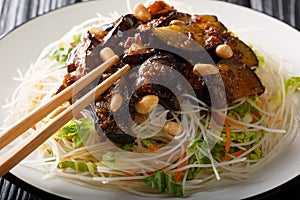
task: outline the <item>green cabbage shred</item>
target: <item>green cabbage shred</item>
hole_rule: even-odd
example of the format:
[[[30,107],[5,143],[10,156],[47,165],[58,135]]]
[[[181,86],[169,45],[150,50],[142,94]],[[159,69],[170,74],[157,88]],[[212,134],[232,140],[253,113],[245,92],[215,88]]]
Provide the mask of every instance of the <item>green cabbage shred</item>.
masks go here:
[[[56,134],[55,137],[60,138],[64,137],[68,138],[72,140],[72,144],[74,148],[80,147],[85,140],[92,129],[94,125],[93,121],[92,120],[88,118],[84,118],[80,120],[73,119],[71,120],[65,125],[61,128],[61,131]]]
[[[176,183],[176,182],[173,176],[162,171],[156,170],[153,175],[147,177],[143,180],[144,182],[145,183],[152,188],[157,189],[162,192],[164,192],[172,194],[176,196],[177,197],[183,197],[183,188],[181,184]]]

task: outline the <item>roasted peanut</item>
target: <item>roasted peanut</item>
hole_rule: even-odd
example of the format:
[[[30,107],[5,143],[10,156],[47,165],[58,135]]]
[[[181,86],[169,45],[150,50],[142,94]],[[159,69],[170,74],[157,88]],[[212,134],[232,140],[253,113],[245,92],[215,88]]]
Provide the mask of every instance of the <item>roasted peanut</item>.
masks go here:
[[[99,55],[103,62],[107,61],[108,60],[114,56],[115,55],[116,55],[112,49],[108,47],[106,47],[102,49],[99,53]]]
[[[222,44],[217,46],[215,51],[218,56],[222,58],[229,58],[233,56],[233,52],[230,46],[226,44]]]
[[[184,26],[186,25],[184,21],[178,20],[173,20],[168,24],[171,25]]]
[[[136,5],[133,10],[133,15],[139,20],[140,20],[145,23],[146,22],[150,21],[151,19],[151,15],[149,11],[147,9],[143,4],[140,3]]]
[[[164,128],[164,131],[173,136],[180,135],[178,134],[182,133],[183,129],[182,125],[180,123],[169,121],[171,122],[168,122],[165,124],[163,130]]]
[[[110,105],[110,109],[113,113],[114,112],[118,111],[121,106],[123,102],[123,98],[122,98],[121,94],[117,93],[114,93],[111,98]]]
[[[142,98],[142,99],[138,101],[138,102],[135,107],[137,112],[141,114],[148,114],[151,110],[153,108],[158,105],[159,99],[156,95],[147,95],[143,97]]]
[[[215,66],[211,64],[207,64],[197,63],[199,64],[195,64],[193,69],[193,73],[198,76],[205,76],[214,74],[218,74],[219,72],[218,68]]]
[[[96,27],[92,26],[89,30],[89,33],[95,35],[95,36],[97,39],[101,39],[105,36],[105,32],[102,30]]]

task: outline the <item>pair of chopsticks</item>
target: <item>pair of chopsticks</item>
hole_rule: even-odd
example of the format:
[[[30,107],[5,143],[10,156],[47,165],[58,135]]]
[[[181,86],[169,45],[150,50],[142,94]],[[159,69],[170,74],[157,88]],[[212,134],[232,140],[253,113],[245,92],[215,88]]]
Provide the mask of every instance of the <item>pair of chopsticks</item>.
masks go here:
[[[77,114],[91,103],[95,98],[103,93],[119,79],[130,69],[130,65],[126,65],[87,93],[73,104],[56,116],[52,121],[47,124],[35,134],[30,135],[3,154],[0,158],[0,176],[4,176],[11,169],[42,144],[59,129],[69,121]],[[74,95],[84,88],[109,68],[118,62],[119,57],[115,55],[98,67],[53,97],[44,105],[36,109],[18,121],[9,128],[0,133],[0,150],[9,144],[18,137],[64,103],[68,101]]]

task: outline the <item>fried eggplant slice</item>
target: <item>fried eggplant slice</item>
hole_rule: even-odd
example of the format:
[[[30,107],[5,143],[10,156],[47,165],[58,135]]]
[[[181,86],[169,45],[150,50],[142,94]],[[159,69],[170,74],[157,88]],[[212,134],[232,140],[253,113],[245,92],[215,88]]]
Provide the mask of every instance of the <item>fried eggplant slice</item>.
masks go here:
[[[124,80],[131,88],[125,87],[118,92],[123,95],[124,102],[129,100],[129,112],[134,120],[136,102],[145,95],[153,94],[159,97],[160,103],[168,109],[176,110],[180,108],[176,94],[165,86],[169,80],[176,80],[177,88],[184,88],[177,79],[169,74],[174,70],[180,73],[188,82],[196,94],[198,99],[210,106],[220,108],[229,104],[233,104],[243,98],[261,94],[266,90],[252,68],[258,65],[258,59],[250,47],[233,35],[228,30],[214,15],[194,15],[179,12],[162,1],[155,1],[147,7],[151,15],[151,20],[145,23],[139,20],[132,14],[124,15],[114,22],[98,27],[106,33],[100,40],[88,32],[84,39],[71,53],[66,63],[69,72],[66,76],[62,86],[59,91],[67,87],[93,69],[102,63],[98,53],[105,47],[110,47],[120,58],[119,63],[108,70],[100,77],[100,82],[111,75],[120,67],[128,63],[134,69],[139,72],[134,76],[129,75]],[[120,144],[134,143],[135,139],[131,134],[129,117],[119,120],[110,109],[111,97],[117,86],[113,85],[107,92],[96,99],[95,106],[95,112],[99,123],[99,127],[112,142]],[[194,64],[210,64],[218,67],[220,73],[201,76],[193,73]],[[218,56],[215,51],[219,44],[226,44],[230,46],[233,52],[233,56],[227,60]],[[126,90],[135,92],[126,94]]]
[[[192,66],[186,66],[189,64],[185,62],[180,62],[176,57],[169,53],[159,53],[149,58],[139,67],[138,71],[133,78],[134,80],[134,92],[130,101],[130,107],[134,108],[137,101],[142,97],[146,95],[152,94],[158,96],[160,101],[164,105],[166,105],[167,109],[178,110],[179,108],[177,99],[174,93],[168,88],[166,86],[170,85],[170,80],[175,80],[176,75],[175,71],[179,72],[187,79],[192,83],[192,78],[196,79],[199,81],[194,83],[200,85],[203,83],[197,77],[190,73],[192,69]],[[179,82],[175,82],[171,85],[175,88],[181,88],[184,90],[183,84]]]
[[[217,45],[221,44],[226,41],[230,34],[222,23],[218,21],[208,21],[204,23],[198,23],[192,22],[191,24],[185,25],[171,25],[167,27],[165,27],[165,29],[169,29],[189,35],[196,41],[203,46],[207,50],[215,48]]]
[[[209,15],[205,14],[207,15],[194,15],[193,17],[193,21],[195,21],[197,23],[214,22],[217,22],[218,20],[218,18],[214,15]]]
[[[177,20],[179,20],[185,23],[186,24],[191,24],[192,22],[199,23],[203,23],[211,21],[212,22],[217,22],[218,20],[217,16],[213,15],[206,15],[208,14],[203,15],[199,15],[195,14],[196,15],[191,15],[187,13],[177,12]]]
[[[219,62],[217,66],[219,67],[219,71],[223,80],[224,86],[226,91],[227,99],[228,103],[233,103],[238,100],[243,98],[257,95],[261,95],[265,89],[256,73],[248,67],[243,63],[233,57],[229,59],[224,59]]]
[[[175,10],[174,7],[173,7],[169,5],[163,1],[155,1],[147,7],[147,9],[150,13],[153,19],[154,18],[158,18],[158,17],[166,15]]]
[[[231,36],[230,39],[229,37],[225,43],[229,45],[232,48],[233,52],[233,56],[239,60],[244,63],[249,67],[257,67],[258,65],[258,61],[257,57],[253,51],[252,49],[239,39],[237,37]]]
[[[118,123],[117,123],[112,112],[110,108],[111,99],[113,93],[116,88],[116,84],[111,87],[103,94],[96,99],[95,104],[95,112],[98,119],[99,127],[100,130],[106,135],[108,139],[114,143],[121,144],[129,144],[134,143],[135,138],[131,135],[126,133],[130,133],[132,132],[128,126],[131,123],[127,120],[125,113],[124,115],[120,114],[119,116],[123,118],[117,122],[120,122]]]

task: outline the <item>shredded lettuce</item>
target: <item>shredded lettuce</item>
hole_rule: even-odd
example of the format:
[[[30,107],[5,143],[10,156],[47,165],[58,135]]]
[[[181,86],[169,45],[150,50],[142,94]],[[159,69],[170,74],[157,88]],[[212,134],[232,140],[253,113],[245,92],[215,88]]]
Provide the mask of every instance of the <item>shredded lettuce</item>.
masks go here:
[[[261,117],[261,113],[254,107],[249,103],[247,101],[233,109],[228,112],[228,116],[229,116],[236,119],[237,120],[241,120],[242,122],[249,123],[254,123],[260,119]],[[261,104],[260,100],[257,98],[254,97],[250,100],[257,104]],[[239,115],[240,119],[235,118],[237,113]]]
[[[73,119],[69,121],[66,125],[61,128],[61,131],[56,134],[55,137],[60,138],[65,137],[71,139],[73,147],[76,148],[82,145],[83,141],[87,138],[89,133],[92,129],[94,125],[93,121],[92,120],[88,118],[84,118],[80,120],[77,120],[73,118]]]
[[[240,132],[232,132],[231,135],[231,141],[233,141],[241,143],[248,142],[257,138],[258,137],[256,133],[251,131],[249,132],[244,133]],[[222,133],[221,136],[222,138],[226,139],[226,133]]]
[[[249,131],[251,132],[241,133],[243,132],[232,132],[231,135],[231,141],[241,143],[248,142],[254,140],[256,140],[257,141],[250,145],[253,146],[255,145],[260,141],[256,132]],[[252,160],[258,159],[262,157],[261,147],[256,147],[249,155],[249,159]],[[234,147],[230,147],[229,153],[232,153],[240,149]],[[226,139],[226,135],[227,134],[223,133],[221,135],[222,138]],[[220,151],[222,150],[221,148]],[[224,150],[224,147],[223,148]]]
[[[58,168],[63,169],[70,168],[76,171],[77,172],[88,172],[92,174],[94,174],[97,170],[97,164],[92,162],[76,162],[68,161],[64,161],[59,163]]]
[[[51,50],[48,55],[49,58],[54,59],[60,62],[65,62],[68,58],[68,56],[72,50],[74,46],[75,46],[81,42],[81,34],[76,34],[72,36],[72,40],[71,44],[67,44],[62,46],[60,46],[56,48]]]
[[[208,145],[207,144],[203,139],[199,138],[194,138],[196,139],[192,140],[188,146],[187,151],[188,154],[194,153],[196,160],[195,164],[196,163],[201,164],[205,164],[210,163],[209,159],[199,150],[199,148],[206,149],[208,149]],[[198,149],[197,147],[198,145]]]
[[[145,183],[152,188],[154,188],[159,190],[162,192],[164,192],[172,194],[176,196],[177,197],[183,197],[183,188],[181,184],[176,183],[175,179],[174,178],[171,174],[167,174],[161,171],[157,170],[156,170],[153,175],[147,177],[143,180],[144,182]]]
[[[208,148],[206,142],[201,138],[196,138],[190,142],[187,148],[187,153],[189,154],[193,154],[193,155],[190,160],[190,163],[197,164],[210,164],[211,162],[209,158],[204,153],[206,148],[207,150]],[[231,135],[231,141],[235,142],[236,143],[241,143],[248,142],[253,140],[257,140],[250,146],[252,146],[258,143],[259,141],[257,133],[251,131],[249,132],[232,132]],[[221,160],[225,155],[225,149],[224,145],[225,145],[223,141],[220,140],[216,142],[216,143],[213,147],[210,152],[213,158],[217,160]],[[253,160],[261,158],[262,156],[261,148],[257,146],[249,155],[249,159]],[[188,173],[187,179],[189,180],[193,179],[198,172],[199,172],[200,168],[196,167],[197,168],[191,168]],[[230,146],[229,153],[233,153],[239,150],[237,147],[231,147]],[[226,133],[221,133],[220,135],[226,142]],[[200,151],[199,148],[203,149],[203,152]]]
[[[132,143],[130,144],[126,144],[119,146],[119,148],[125,151],[133,151],[133,149],[132,149],[134,144]]]
[[[300,77],[290,77],[289,79],[285,80],[284,84],[285,92],[287,93],[291,91],[293,92],[299,90],[300,86]],[[278,108],[281,105],[283,96],[282,91],[283,90],[278,90],[275,95],[272,99],[269,104],[270,109],[275,112]]]
[[[196,138],[190,142],[187,148],[187,153],[190,154],[195,154],[191,157],[190,162],[190,163],[197,164],[207,164],[211,163],[208,157],[201,152],[200,151],[198,148],[200,147],[201,148],[205,146],[203,145],[206,145],[206,149],[208,148],[207,145],[202,138]],[[194,179],[195,175],[199,173],[200,169],[199,167],[192,167],[188,172],[187,179],[190,180]],[[217,150],[220,145],[215,145],[214,148],[215,149],[214,153],[216,154],[212,155],[216,157],[219,156],[217,154],[218,150]],[[221,149],[224,153],[224,147],[223,147]],[[221,156],[220,157],[221,159]]]
[[[285,90],[286,92],[297,89],[298,88],[300,88],[300,77],[292,77],[288,79],[285,81]]]
[[[45,150],[47,151],[50,157],[55,157],[55,156],[54,152],[50,149]]]
[[[81,41],[81,33],[77,34],[76,34],[72,36],[73,41],[76,45],[80,43]]]
[[[198,145],[202,145],[203,143],[203,139],[201,138],[196,138],[192,140],[189,144],[187,148],[187,152],[188,154],[192,153],[196,150],[197,146]]]
[[[153,145],[151,141],[147,139],[143,139],[142,141],[141,139],[141,144],[142,142],[143,146],[148,147],[152,145]]]
[[[108,152],[102,156],[103,161],[105,161],[113,163],[119,158],[119,156],[113,152]]]
[[[240,114],[242,115],[246,115],[250,113],[250,108],[248,104],[249,103],[244,103],[235,108],[233,109],[236,111]]]
[[[199,167],[193,167],[189,169],[187,177],[187,180],[191,180],[195,179],[196,176],[199,172],[201,168]]]
[[[262,156],[262,152],[260,147],[258,147],[254,149],[249,155],[249,159],[252,160],[260,159]]]
[[[258,66],[261,67],[265,65],[265,58],[263,56],[259,55],[258,56],[256,52],[255,51],[258,61]]]
[[[49,53],[49,58],[54,59],[60,62],[65,62],[67,59],[69,54],[72,50],[72,48],[70,47],[59,47],[59,48],[51,50]]]

